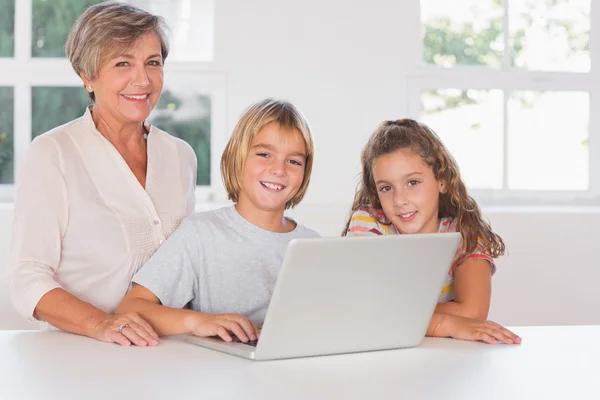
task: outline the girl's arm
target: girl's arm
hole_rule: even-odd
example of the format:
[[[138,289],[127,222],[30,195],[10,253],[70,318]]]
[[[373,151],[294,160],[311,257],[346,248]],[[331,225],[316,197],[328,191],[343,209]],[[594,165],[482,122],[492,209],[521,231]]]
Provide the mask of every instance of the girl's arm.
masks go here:
[[[185,334],[192,334],[203,337],[212,336],[218,336],[228,342],[232,341],[231,332],[242,341],[256,340],[260,333],[257,327],[248,319],[238,314],[208,314],[186,309],[171,308],[161,305],[159,299],[152,291],[137,283],[125,297],[117,308],[117,314],[121,314],[134,312],[142,316],[154,329],[161,336]]]
[[[497,344],[500,342],[506,344],[521,344],[521,338],[509,330],[492,321],[484,321],[447,314],[439,313],[435,312],[430,323],[425,336],[438,337],[450,337],[455,339],[473,341],[482,341],[491,344]]]
[[[491,293],[491,285],[492,271],[489,261],[483,259],[473,258],[466,258],[463,263],[456,267],[454,274],[454,302],[440,303],[436,306],[435,312],[482,320],[486,320],[488,315],[490,305]]]

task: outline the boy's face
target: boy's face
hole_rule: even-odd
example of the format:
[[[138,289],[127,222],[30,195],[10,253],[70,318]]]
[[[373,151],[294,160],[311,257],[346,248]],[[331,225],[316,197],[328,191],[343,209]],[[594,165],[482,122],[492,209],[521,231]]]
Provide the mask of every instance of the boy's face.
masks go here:
[[[242,186],[239,196],[238,204],[246,206],[251,205],[262,211],[283,211],[287,202],[295,196],[303,182],[306,158],[306,148],[304,140],[300,132],[296,130],[283,130],[278,123],[273,122],[263,127],[253,139],[246,159],[243,173]]]
[[[419,155],[408,149],[400,149],[395,152],[378,157],[373,164],[373,175],[378,196],[384,212],[386,216],[400,233],[406,234],[423,233],[432,233],[437,232],[439,227],[438,212],[439,194],[445,192],[445,185],[437,180],[431,167],[427,165]]]

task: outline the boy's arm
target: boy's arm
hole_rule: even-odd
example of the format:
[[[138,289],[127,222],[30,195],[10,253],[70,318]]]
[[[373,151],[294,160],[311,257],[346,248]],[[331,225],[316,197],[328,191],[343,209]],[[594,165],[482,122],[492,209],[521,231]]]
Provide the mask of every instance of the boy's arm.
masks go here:
[[[492,272],[489,261],[483,259],[473,258],[466,258],[461,265],[457,267],[454,273],[454,302],[440,303],[436,306],[435,313],[440,313],[481,320],[487,320],[491,297],[491,282]]]
[[[192,334],[203,337],[212,336],[219,336],[228,343],[232,340],[230,332],[234,334],[243,342],[250,340],[256,340],[259,335],[259,331],[253,323],[239,314],[208,314],[186,309],[171,308],[161,305],[159,299],[154,293],[143,286],[138,284],[127,294],[117,309],[117,314],[136,312],[149,323],[160,336],[166,336],[184,334]]]
[[[130,312],[136,312],[152,326],[159,336],[165,336],[191,333],[192,331],[188,326],[193,318],[193,310],[179,309],[162,306],[157,296],[142,285],[136,284],[129,292],[121,302],[116,311],[117,314],[124,314]]]

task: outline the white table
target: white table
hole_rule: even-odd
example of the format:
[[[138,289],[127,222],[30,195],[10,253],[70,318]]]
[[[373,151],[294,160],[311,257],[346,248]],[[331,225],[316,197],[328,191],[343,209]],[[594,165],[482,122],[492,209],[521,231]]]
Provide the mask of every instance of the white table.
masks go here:
[[[165,339],[155,348],[120,347],[61,332],[0,331],[0,399],[101,399],[105,400],[162,399],[331,399],[478,399],[600,399],[600,326],[578,327],[520,327],[513,330],[524,338],[521,346],[491,345],[444,339],[426,339],[419,347],[400,350],[287,360],[255,362],[201,348],[176,339]]]

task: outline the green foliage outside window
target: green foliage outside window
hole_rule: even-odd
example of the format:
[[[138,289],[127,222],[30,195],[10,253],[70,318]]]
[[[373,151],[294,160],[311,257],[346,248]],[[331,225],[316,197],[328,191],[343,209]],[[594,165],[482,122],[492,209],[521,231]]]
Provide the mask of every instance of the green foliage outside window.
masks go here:
[[[32,137],[35,137],[52,129],[82,116],[85,111],[86,106],[91,103],[87,93],[83,88],[75,87],[34,87],[32,90]]]
[[[12,57],[14,54],[14,26],[15,4],[15,0],[0,0],[0,57]]]
[[[14,111],[13,100],[13,89],[9,87],[0,87],[0,184],[8,184],[13,183],[14,168],[13,161],[13,150],[14,146],[13,139],[13,131],[14,127],[13,120]]]
[[[71,27],[81,13],[90,6],[102,2],[101,0],[32,0],[32,10],[33,14],[32,25],[32,57],[65,57],[64,48],[65,42]]]
[[[211,122],[210,118],[211,110],[211,102],[209,97],[198,95],[195,100],[198,105],[198,117],[188,119],[178,118],[177,113],[182,105],[181,100],[168,90],[164,90],[160,100],[156,107],[156,111],[150,120],[154,125],[172,135],[180,138],[189,143],[196,153],[198,163],[197,168],[197,185],[210,185],[210,142]]]

